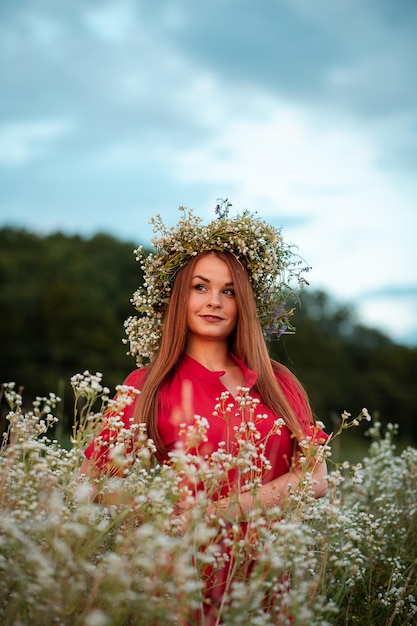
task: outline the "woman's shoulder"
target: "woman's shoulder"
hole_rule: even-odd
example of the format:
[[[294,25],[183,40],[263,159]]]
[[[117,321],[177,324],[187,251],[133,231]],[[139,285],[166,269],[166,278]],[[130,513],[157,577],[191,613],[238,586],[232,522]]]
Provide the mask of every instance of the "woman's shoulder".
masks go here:
[[[148,368],[139,368],[141,369],[136,369],[131,372],[126,378],[123,385],[133,387],[140,390],[142,386],[148,372]]]

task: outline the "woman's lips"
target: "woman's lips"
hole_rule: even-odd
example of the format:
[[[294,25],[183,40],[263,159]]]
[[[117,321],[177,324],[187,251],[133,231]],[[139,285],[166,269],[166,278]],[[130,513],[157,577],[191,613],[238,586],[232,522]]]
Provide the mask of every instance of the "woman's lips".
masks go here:
[[[219,322],[223,320],[221,317],[212,315],[202,315],[204,316],[200,316],[202,320],[212,323]]]

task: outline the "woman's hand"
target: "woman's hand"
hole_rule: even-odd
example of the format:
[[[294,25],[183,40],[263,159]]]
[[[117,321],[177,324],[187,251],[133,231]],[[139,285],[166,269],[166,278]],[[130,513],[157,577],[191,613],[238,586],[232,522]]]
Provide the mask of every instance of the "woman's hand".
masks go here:
[[[278,477],[263,485],[257,492],[255,496],[248,492],[241,493],[227,497],[221,498],[209,506],[207,512],[209,517],[220,518],[229,523],[233,523],[240,520],[247,518],[249,514],[256,506],[260,506],[265,509],[276,507],[283,508],[286,500],[290,491],[294,491],[298,489],[303,476],[303,469],[299,467]],[[328,488],[327,479],[327,466],[325,460],[320,460],[311,471],[312,478],[311,485],[312,491],[315,498],[319,498],[325,496]]]
[[[173,521],[176,531],[180,534],[184,534],[188,529],[191,517],[191,511],[193,504],[189,499],[184,499],[177,502],[174,506],[174,510],[171,516],[171,520]]]

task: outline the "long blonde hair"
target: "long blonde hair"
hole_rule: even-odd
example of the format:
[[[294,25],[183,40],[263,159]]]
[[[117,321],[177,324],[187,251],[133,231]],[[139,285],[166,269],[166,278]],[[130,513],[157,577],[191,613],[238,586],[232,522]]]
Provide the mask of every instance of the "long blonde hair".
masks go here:
[[[296,439],[300,441],[306,433],[306,424],[313,418],[307,396],[299,381],[286,367],[270,358],[258,318],[253,290],[246,270],[238,259],[228,252],[208,251],[197,255],[178,272],[172,291],[170,302],[166,310],[160,348],[150,365],[141,392],[136,401],[134,416],[135,422],[146,422],[148,435],[154,442],[157,448],[157,457],[161,460],[166,457],[166,451],[158,429],[158,392],[161,386],[171,378],[178,363],[185,351],[187,338],[187,306],[191,281],[196,263],[202,256],[213,254],[227,263],[232,275],[238,311],[236,327],[229,339],[229,350],[258,375],[256,388],[264,403],[278,416],[283,418]],[[277,372],[290,379],[296,391],[302,399],[306,409],[305,415],[298,415],[295,411],[276,377]]]

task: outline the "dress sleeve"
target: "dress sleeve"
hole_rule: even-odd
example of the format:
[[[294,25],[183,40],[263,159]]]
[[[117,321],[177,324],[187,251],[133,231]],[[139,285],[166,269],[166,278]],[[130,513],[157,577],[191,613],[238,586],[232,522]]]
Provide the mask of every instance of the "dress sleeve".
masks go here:
[[[313,416],[306,394],[301,385],[294,375],[285,367],[281,366],[280,370],[276,372],[277,379],[282,389],[298,418],[304,434],[306,437],[311,438],[312,443],[317,444],[323,444],[328,440],[329,436],[325,431],[318,427],[314,420]]]
[[[133,420],[135,401],[137,394],[135,390],[140,391],[146,375],[146,369],[141,369],[132,371],[122,385],[121,390],[116,393],[112,403],[113,407],[107,410],[103,418],[103,424],[101,429],[84,451],[85,457],[93,462],[96,467],[101,470],[105,470],[112,474],[117,473],[117,469],[113,457],[119,445],[123,447],[123,454],[127,457],[133,452],[134,446],[134,436],[130,431]],[[120,400],[125,406],[121,409],[117,410],[117,404]]]

